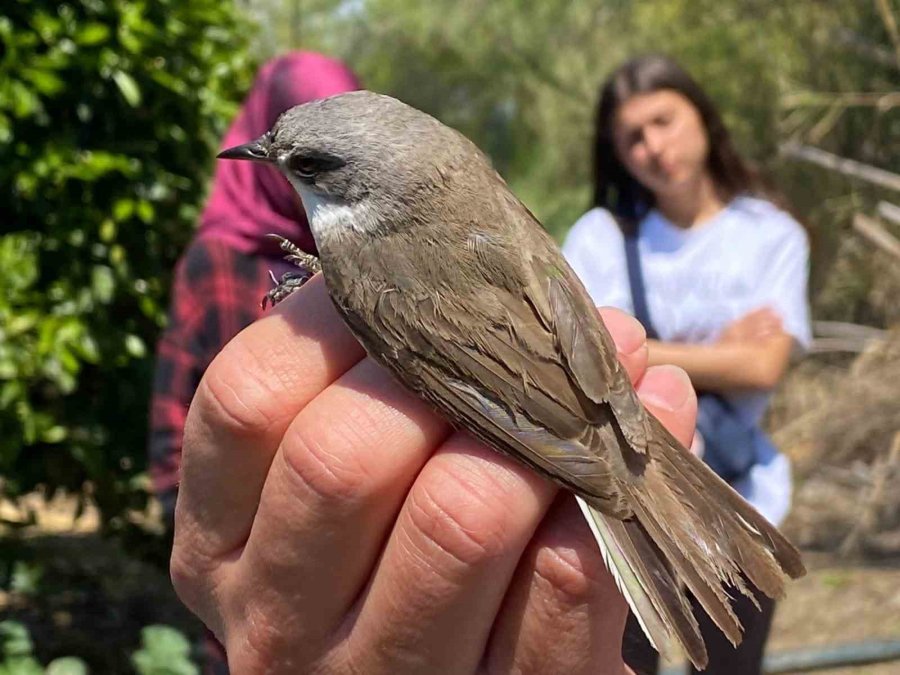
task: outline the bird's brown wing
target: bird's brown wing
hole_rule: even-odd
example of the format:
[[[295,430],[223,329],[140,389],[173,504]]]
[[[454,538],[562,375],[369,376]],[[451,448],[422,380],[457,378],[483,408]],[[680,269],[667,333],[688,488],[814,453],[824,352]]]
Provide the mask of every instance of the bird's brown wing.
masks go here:
[[[559,352],[567,371],[577,384],[580,390],[594,402],[608,404],[618,427],[632,452],[646,453],[650,436],[652,432],[647,414],[640,404],[626,372],[619,363],[615,346],[586,290],[563,258],[551,253],[549,258],[531,258],[530,282],[526,297],[530,298],[546,296],[550,303],[549,311],[542,310],[543,322],[553,322],[551,327],[559,344]]]
[[[646,417],[616,357],[615,348],[593,307],[583,300],[584,293],[567,267],[552,267],[536,258],[528,260],[530,267],[514,277],[527,281],[516,289],[479,279],[477,304],[420,289],[385,292],[378,299],[375,314],[379,339],[390,356],[382,361],[410,386],[451,418],[497,449],[515,455],[536,469],[620,518],[632,514],[620,486],[638,480],[647,440],[642,424]]]

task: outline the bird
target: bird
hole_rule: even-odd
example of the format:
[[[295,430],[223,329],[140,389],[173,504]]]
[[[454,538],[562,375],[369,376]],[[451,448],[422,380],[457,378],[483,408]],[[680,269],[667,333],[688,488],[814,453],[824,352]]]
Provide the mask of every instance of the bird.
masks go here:
[[[733,644],[741,640],[741,626],[731,607],[729,593],[740,592],[755,600],[751,585],[771,597],[782,597],[787,580],[806,573],[799,552],[781,533],[684,446],[641,404],[617,356],[614,344],[586,290],[540,222],[512,192],[483,152],[461,133],[396,98],[363,90],[311,102],[286,110],[263,137],[219,153],[221,159],[261,161],[278,169],[295,189],[303,203],[318,252],[318,261],[286,241],[281,245],[304,271],[284,277],[264,301],[279,301],[302,286],[311,273],[320,270],[335,308],[370,356],[455,425],[575,494],[612,576],[654,648],[661,651],[674,639],[698,669],[708,664],[707,652],[687,596],[688,590]]]

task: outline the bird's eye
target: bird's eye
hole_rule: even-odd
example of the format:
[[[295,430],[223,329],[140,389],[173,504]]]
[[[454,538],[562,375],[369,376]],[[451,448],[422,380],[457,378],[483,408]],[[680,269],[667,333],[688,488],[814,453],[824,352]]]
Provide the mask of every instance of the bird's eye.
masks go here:
[[[312,158],[299,156],[290,159],[289,164],[290,169],[300,177],[309,179],[313,178],[317,171],[318,167],[318,162]]]

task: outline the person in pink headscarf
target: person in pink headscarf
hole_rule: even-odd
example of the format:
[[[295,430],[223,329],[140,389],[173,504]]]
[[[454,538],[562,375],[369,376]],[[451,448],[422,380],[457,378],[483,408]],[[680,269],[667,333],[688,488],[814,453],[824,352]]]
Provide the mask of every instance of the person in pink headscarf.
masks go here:
[[[283,260],[284,253],[267,234],[279,234],[311,253],[316,249],[300,202],[291,187],[275,169],[252,162],[221,162],[217,167],[210,196],[201,217],[199,230],[177,264],[172,291],[168,326],[158,344],[151,408],[148,450],[152,485],[162,504],[167,524],[172,522],[179,471],[184,423],[191,399],[205,369],[220,349],[237,333],[260,316],[260,300],[272,286],[270,271],[277,276],[294,268]],[[280,114],[294,105],[361,88],[355,75],[343,63],[314,52],[292,52],[267,62],[261,69],[239,113],[222,142],[223,149],[254,140],[268,130]]]

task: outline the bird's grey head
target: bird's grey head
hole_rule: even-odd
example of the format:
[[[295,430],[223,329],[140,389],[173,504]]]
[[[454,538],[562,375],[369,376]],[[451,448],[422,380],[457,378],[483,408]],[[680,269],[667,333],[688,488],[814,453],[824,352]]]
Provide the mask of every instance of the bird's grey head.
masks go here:
[[[403,209],[420,208],[431,200],[435,190],[446,188],[453,177],[488,163],[480,151],[468,139],[428,115],[393,98],[366,91],[356,91],[296,106],[283,113],[269,132],[253,142],[223,151],[218,157],[226,159],[246,159],[275,164],[300,194],[314,233],[326,227],[335,229],[337,215],[343,217],[342,227],[350,226],[359,229],[377,229],[380,223],[400,223],[410,221]]]

